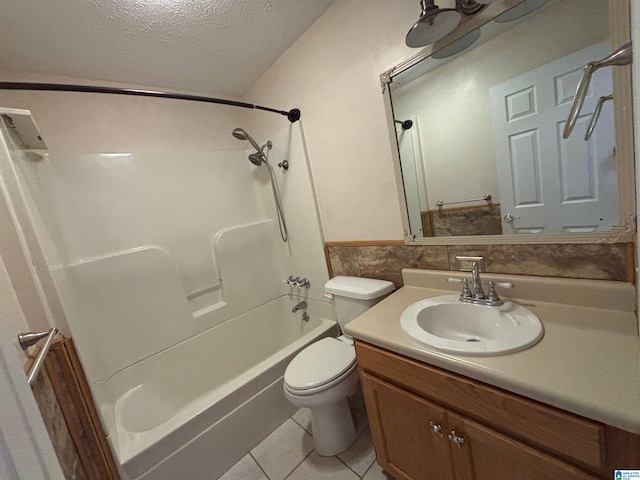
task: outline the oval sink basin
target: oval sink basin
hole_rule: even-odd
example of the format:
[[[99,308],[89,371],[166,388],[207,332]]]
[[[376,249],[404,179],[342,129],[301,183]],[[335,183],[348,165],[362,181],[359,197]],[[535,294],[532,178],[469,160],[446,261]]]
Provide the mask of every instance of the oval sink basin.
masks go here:
[[[459,302],[459,295],[444,295],[423,300],[409,306],[401,315],[401,325],[404,331],[414,339],[430,347],[446,352],[464,355],[489,356],[511,353],[529,348],[538,342],[544,334],[542,323],[536,315],[523,306],[507,301],[501,307],[495,307]]]

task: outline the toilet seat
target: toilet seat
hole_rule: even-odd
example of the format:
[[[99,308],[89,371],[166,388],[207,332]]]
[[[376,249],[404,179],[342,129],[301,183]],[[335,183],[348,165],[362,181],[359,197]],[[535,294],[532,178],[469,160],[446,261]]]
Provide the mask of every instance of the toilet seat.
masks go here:
[[[285,388],[294,395],[311,395],[335,385],[341,381],[356,369],[356,357],[354,347],[334,338],[328,337],[316,342],[299,352],[289,364],[285,372],[284,379]]]

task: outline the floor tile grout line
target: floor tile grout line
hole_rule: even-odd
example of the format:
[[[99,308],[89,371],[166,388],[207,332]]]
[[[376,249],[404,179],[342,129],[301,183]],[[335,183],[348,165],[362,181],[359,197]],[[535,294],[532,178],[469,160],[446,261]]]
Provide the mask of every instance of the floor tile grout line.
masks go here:
[[[291,472],[285,476],[283,480],[287,480],[297,469],[314,451],[315,453],[315,449],[312,449],[297,465],[293,468]]]
[[[343,460],[337,455],[333,456],[340,462],[348,468],[351,472],[355,474],[358,479],[362,478],[361,477],[357,472]]]
[[[359,478],[362,479],[367,475],[367,474],[374,466],[376,463],[376,461],[375,458],[371,465],[367,468],[363,475]]]
[[[306,432],[310,435],[313,436],[312,432],[306,429],[304,425],[303,425],[294,418],[291,416],[290,418]]]
[[[271,480],[269,476],[265,470],[263,468],[258,461],[253,455],[250,450],[249,454],[250,456],[259,468],[263,473],[268,480]]]

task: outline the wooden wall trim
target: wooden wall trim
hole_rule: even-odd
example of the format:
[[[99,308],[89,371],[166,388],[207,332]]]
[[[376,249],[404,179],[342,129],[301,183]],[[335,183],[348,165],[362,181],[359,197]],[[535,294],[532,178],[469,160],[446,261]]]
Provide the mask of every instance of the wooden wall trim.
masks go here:
[[[332,264],[330,258],[329,246],[326,244],[324,244],[323,249],[325,257],[325,260],[327,268],[329,278],[333,278],[334,277]]]
[[[325,242],[325,248],[330,247],[347,247],[370,246],[404,246],[405,244],[404,240],[359,240],[354,241],[337,241]]]
[[[55,398],[72,441],[86,479],[91,480],[120,480],[120,476],[85,375],[73,342],[70,338],[59,335],[54,342],[45,360],[44,367],[44,372],[48,378]],[[53,445],[59,458],[65,458],[69,452],[61,451],[61,445]],[[24,367],[27,367],[39,349],[35,349],[34,353]]]

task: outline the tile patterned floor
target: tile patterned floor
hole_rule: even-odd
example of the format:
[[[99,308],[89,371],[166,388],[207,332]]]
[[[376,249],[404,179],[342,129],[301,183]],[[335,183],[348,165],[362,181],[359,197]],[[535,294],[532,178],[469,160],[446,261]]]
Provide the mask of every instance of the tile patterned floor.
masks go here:
[[[375,463],[375,453],[372,446],[369,428],[365,429],[350,448],[336,456],[330,457],[321,457],[314,451],[310,417],[308,409],[301,409],[277,429],[223,475],[218,480],[381,480],[394,480]]]

